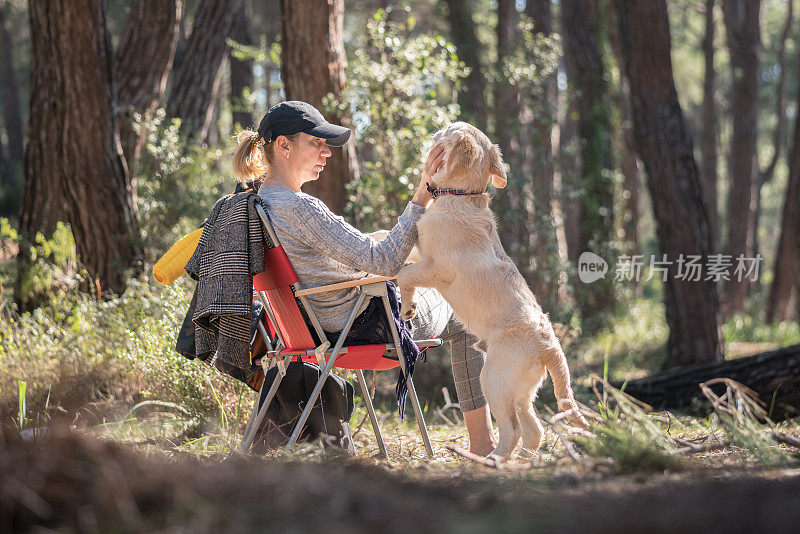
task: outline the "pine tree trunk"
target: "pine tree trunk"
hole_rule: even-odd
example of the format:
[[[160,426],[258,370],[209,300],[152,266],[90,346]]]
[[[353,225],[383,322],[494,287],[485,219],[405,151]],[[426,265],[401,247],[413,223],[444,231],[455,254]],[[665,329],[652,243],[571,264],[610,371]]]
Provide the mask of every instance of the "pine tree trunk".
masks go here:
[[[783,141],[786,118],[786,105],[785,101],[787,85],[786,51],[788,39],[794,26],[793,13],[794,0],[787,0],[787,7],[786,20],[781,34],[776,63],[779,71],[775,109],[777,121],[773,137],[773,153],[767,166],[760,174],[759,188],[772,179],[779,158],[781,154],[781,146]]]
[[[260,14],[260,20],[259,29],[262,30],[265,38],[267,55],[264,67],[266,102],[268,108],[276,103],[271,82],[272,73],[280,70],[271,59],[269,55],[272,45],[280,38],[281,18],[280,2],[259,2]]]
[[[579,141],[577,133],[577,103],[564,92],[560,95],[567,103],[559,105],[559,109],[564,109],[564,115],[560,118],[559,135],[559,158],[558,171],[562,186],[562,201],[564,209],[564,230],[567,247],[568,258],[571,263],[577,265],[581,253],[580,242],[581,201],[576,192],[579,188],[578,174],[580,166],[580,154],[578,148]],[[573,67],[569,64],[572,59],[565,55],[563,58],[564,70],[569,73]]]
[[[126,287],[125,269],[138,268],[142,253],[130,189],[125,175],[127,171],[122,153],[116,119],[112,56],[106,28],[105,2],[101,0],[33,0],[29,7],[33,56],[29,134],[25,165],[25,186],[20,222],[23,243],[30,243],[38,231],[49,237],[58,221],[66,221],[71,225],[79,259],[103,290],[108,289],[120,294]],[[28,258],[21,247],[19,290],[23,290]],[[17,293],[18,298],[23,305],[28,295]]]
[[[485,132],[487,127],[486,106],[486,87],[484,71],[480,61],[479,51],[482,49],[477,37],[468,0],[446,0],[452,40],[456,46],[459,59],[470,69],[470,73],[465,80],[458,97],[458,101],[461,108],[461,116],[463,120],[470,123]]]
[[[253,67],[254,62],[251,57],[243,60],[237,59],[232,49],[229,55],[232,117],[234,128],[238,125],[242,128],[254,128],[254,122],[247,103],[244,98],[245,90],[255,90]],[[250,13],[245,2],[241,2],[238,13],[235,17],[236,22],[232,29],[231,38],[239,44],[252,47],[256,44],[255,34]]]
[[[516,44],[516,34],[518,23],[518,17],[514,0],[497,0],[497,25],[495,30],[497,38],[497,63],[498,73],[494,89],[494,112],[495,122],[494,139],[500,148],[505,162],[511,167],[506,188],[496,192],[493,202],[493,209],[498,215],[498,231],[502,242],[511,257],[520,263],[522,231],[525,227],[527,217],[524,211],[521,170],[516,159],[518,147],[515,143],[515,138],[519,128],[520,109],[518,92],[502,72],[504,63],[514,51]]]
[[[735,263],[739,257],[752,258],[755,252],[755,219],[758,197],[758,176],[756,152],[759,68],[760,27],[760,0],[723,0],[723,10],[733,75],[731,110],[733,117],[733,128],[730,151],[730,178],[731,184],[728,205],[728,217],[727,252]],[[731,275],[731,280],[725,283],[723,290],[723,308],[726,313],[743,310],[750,283],[748,276],[740,280]]]
[[[561,8],[564,48],[565,55],[571,58],[564,63],[572,68],[567,71],[569,98],[575,101],[578,115],[577,133],[579,138],[580,166],[578,173],[578,184],[580,188],[581,213],[578,246],[581,252],[590,251],[613,263],[610,244],[614,237],[613,205],[614,201],[613,165],[612,161],[610,111],[607,103],[608,95],[605,66],[602,55],[600,28],[600,14],[597,1],[592,0],[563,0]],[[600,323],[600,314],[611,310],[615,302],[613,277],[606,277],[590,285],[578,283],[576,293],[584,317],[591,323]]]
[[[702,45],[704,54],[705,73],[703,84],[702,118],[701,133],[701,176],[705,201],[709,218],[711,236],[712,250],[717,250],[719,221],[717,205],[717,116],[715,98],[715,82],[716,72],[714,66],[714,37],[715,33],[714,14],[715,0],[705,0],[705,32]]]
[[[137,135],[132,128],[133,111],[145,118],[154,112],[164,94],[179,35],[180,21],[183,10],[183,0],[165,0],[154,2],[143,0],[133,0],[124,31],[117,49],[116,70],[118,93],[118,120],[123,151],[127,161],[131,180],[135,179],[138,161],[147,134]],[[135,194],[135,183],[131,186]]]
[[[774,277],[769,293],[766,309],[766,318],[767,322],[790,320],[794,311],[800,319],[800,310],[794,310],[794,306],[800,306],[800,287],[798,283],[798,273],[800,273],[800,115],[796,120],[792,149],[790,154],[789,169],[789,176],[781,223],[781,230],[775,262]],[[800,93],[797,100],[800,102]]]
[[[0,140],[0,185],[6,187],[14,183],[15,179],[14,173],[13,173],[10,161],[6,155],[6,149],[1,137]],[[7,216],[7,214],[0,211],[0,216]]]
[[[632,112],[630,105],[630,85],[624,73],[621,46],[619,40],[619,26],[615,3],[612,2],[609,10],[612,16],[608,26],[608,37],[615,60],[620,70],[619,90],[615,92],[614,101],[621,116],[621,127],[617,135],[621,138],[618,142],[624,149],[620,157],[620,169],[624,178],[623,187],[623,200],[619,203],[624,211],[622,222],[622,229],[624,233],[624,239],[628,244],[627,252],[633,255],[639,254],[641,250],[638,227],[640,216],[640,165],[637,156],[633,128]],[[638,291],[641,287],[638,281],[634,281]]]
[[[316,0],[305,2],[282,0],[282,62],[281,71],[287,100],[303,100],[321,110],[328,121],[350,127],[349,117],[322,109],[323,98],[330,92],[340,104],[346,84],[346,59],[343,40],[344,0]],[[348,198],[345,186],[348,182],[360,178],[354,138],[340,149],[335,149],[319,179],[304,186],[306,192],[321,199],[335,214],[344,214]]]
[[[167,104],[167,114],[172,117],[180,118],[182,122],[182,131],[187,138],[193,140],[202,140],[206,138],[212,119],[224,66],[229,47],[227,41],[234,23],[234,17],[242,0],[204,0],[200,5],[196,14],[191,34],[185,44],[181,59],[171,73],[171,91]]]
[[[692,144],[678,100],[672,72],[669,28],[665,0],[619,0],[618,4],[621,41],[625,71],[631,87],[631,101],[638,152],[645,166],[657,227],[660,254],[667,254],[667,261],[672,261],[664,287],[666,315],[669,330],[667,367],[722,360],[723,351],[722,336],[718,318],[718,298],[715,285],[701,276],[699,281],[678,280],[677,263],[680,255],[700,255],[704,263],[711,251],[708,217],[702,197],[702,188],[692,149]]]
[[[781,35],[776,64],[780,74],[777,85],[775,111],[777,122],[773,135],[773,153],[766,168],[757,172],[756,181],[756,209],[754,217],[754,256],[761,254],[758,232],[760,222],[762,189],[765,184],[771,181],[780,155],[786,120],[786,110],[785,97],[787,81],[786,74],[786,48],[787,40],[793,27],[793,0],[788,0],[786,20]],[[761,280],[757,279],[753,283],[759,288]]]
[[[552,137],[556,119],[558,99],[557,72],[545,79],[541,95],[534,97],[529,104],[533,110],[532,117],[530,146],[532,163],[534,170],[530,184],[534,210],[529,215],[528,228],[532,229],[528,248],[531,252],[530,284],[539,301],[549,310],[558,310],[568,298],[566,284],[567,276],[562,267],[567,261],[567,249],[563,228],[563,218],[560,199],[556,194],[556,179]],[[526,14],[533,22],[533,33],[550,37],[553,32],[550,0],[529,0],[526,4]]]
[[[0,67],[2,71],[0,78],[2,82],[2,109],[8,140],[8,159],[11,165],[15,170],[22,167],[24,157],[24,129],[19,99],[19,93],[14,71],[13,48],[13,43],[6,27],[6,12],[7,6],[5,0],[0,0]]]
[[[223,76],[215,99],[210,106],[212,113],[208,128],[206,130],[206,135],[201,141],[207,146],[219,146],[221,142],[220,125],[219,125],[221,110],[221,102],[225,101],[230,99],[230,91],[229,78],[227,79]],[[223,66],[223,72],[229,72],[229,64],[228,57],[226,57]],[[220,160],[216,160],[214,163],[214,168],[221,172]]]

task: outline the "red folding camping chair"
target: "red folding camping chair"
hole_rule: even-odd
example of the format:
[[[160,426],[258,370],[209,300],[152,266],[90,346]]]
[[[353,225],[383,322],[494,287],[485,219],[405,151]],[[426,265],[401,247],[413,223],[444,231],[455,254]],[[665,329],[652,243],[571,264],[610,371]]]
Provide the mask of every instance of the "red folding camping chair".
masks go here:
[[[295,444],[319,396],[322,388],[333,367],[355,370],[362,394],[375,434],[378,446],[384,457],[388,456],[364,375],[364,370],[384,370],[400,367],[407,384],[408,392],[428,457],[433,457],[432,447],[412,379],[407,372],[399,334],[392,316],[386,284],[390,277],[375,276],[355,281],[350,281],[312,288],[301,288],[296,274],[276,235],[266,211],[257,203],[256,209],[272,244],[265,252],[266,270],[254,277],[254,287],[264,306],[275,335],[271,338],[260,324],[261,334],[267,342],[267,354],[260,360],[265,372],[274,364],[279,367],[274,380],[268,387],[265,379],[257,399],[262,397],[264,388],[270,387],[260,408],[257,400],[247,424],[241,446],[242,451],[248,451],[286,371],[286,365],[293,359],[316,363],[322,368],[322,372],[284,448],[289,449]],[[311,295],[357,286],[361,287],[361,291],[344,327],[332,349],[307,297]],[[394,343],[350,346],[344,346],[344,342],[362,303],[366,297],[382,298]],[[441,345],[441,339],[414,341],[421,348]],[[320,341],[318,346],[301,311],[301,305]]]

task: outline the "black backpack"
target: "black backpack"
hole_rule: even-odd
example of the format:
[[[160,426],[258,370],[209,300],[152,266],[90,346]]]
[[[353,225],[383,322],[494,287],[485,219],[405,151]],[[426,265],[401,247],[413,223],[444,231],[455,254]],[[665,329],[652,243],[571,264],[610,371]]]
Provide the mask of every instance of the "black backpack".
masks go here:
[[[292,362],[287,366],[287,370],[260,426],[253,443],[253,452],[262,453],[267,449],[279,447],[286,444],[314,387],[321,376],[321,369],[316,365],[305,362]],[[353,454],[354,450],[349,427],[349,422],[354,410],[354,388],[349,382],[336,375],[330,374],[324,384],[319,397],[297,441],[313,441],[321,437],[323,447],[336,446],[344,449]],[[269,388],[277,374],[277,367],[272,367],[266,374],[264,387],[259,399],[259,409],[263,403]]]
[[[287,374],[283,379],[254,440],[254,451],[280,447],[286,443],[314,386],[321,375],[319,366],[308,363],[291,362],[287,367]],[[322,436],[329,436],[322,440],[323,446],[338,446],[353,454],[354,450],[348,424],[354,409],[354,388],[349,382],[335,375],[329,375],[320,394],[320,398],[311,413],[298,441],[312,441]],[[191,319],[195,309],[196,295],[194,295],[178,335],[175,350],[190,359],[195,359],[194,324]],[[260,366],[254,364],[248,369],[241,369],[217,360],[214,367],[243,382],[256,391],[260,391],[262,373]],[[251,327],[251,341],[257,354],[252,354],[255,360],[266,352],[266,345],[254,343],[261,336],[257,329],[258,321],[264,322],[264,311],[261,303],[256,300],[253,304]],[[272,367],[263,379],[266,384],[259,399],[260,408],[277,372],[277,367]]]

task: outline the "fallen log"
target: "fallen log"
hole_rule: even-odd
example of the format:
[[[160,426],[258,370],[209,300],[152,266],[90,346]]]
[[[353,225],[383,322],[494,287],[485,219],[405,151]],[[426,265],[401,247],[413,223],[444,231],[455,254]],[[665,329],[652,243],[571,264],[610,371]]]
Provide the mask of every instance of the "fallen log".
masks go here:
[[[674,368],[659,374],[630,381],[613,383],[613,387],[624,388],[624,392],[650,405],[655,409],[676,409],[693,413],[708,413],[709,407],[698,385],[713,378],[727,377],[743,384],[757,393],[770,417],[775,421],[800,415],[800,344],[732,360]],[[720,395],[725,386],[719,385],[711,388],[720,388]]]

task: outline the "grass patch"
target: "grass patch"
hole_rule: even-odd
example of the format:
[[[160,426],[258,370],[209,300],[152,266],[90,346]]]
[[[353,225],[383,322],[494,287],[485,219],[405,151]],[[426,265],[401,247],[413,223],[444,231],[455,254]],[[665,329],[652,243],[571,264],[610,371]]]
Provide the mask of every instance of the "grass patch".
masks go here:
[[[598,371],[606,362],[610,362],[609,377],[612,380],[622,379],[661,368],[666,357],[666,344],[669,332],[666,323],[663,304],[649,299],[639,299],[627,307],[624,314],[617,314],[610,319],[609,324],[594,336],[589,338],[579,338],[574,348],[569,351],[577,360],[578,365]]]
[[[771,324],[765,324],[757,320],[751,315],[743,313],[736,313],[732,318],[722,325],[725,342],[771,343],[777,346],[786,346],[800,343],[800,323],[788,321]]]
[[[131,406],[146,399],[178,404],[192,414],[210,418],[220,416],[225,424],[235,424],[226,420],[228,412],[234,419],[242,417],[237,408],[244,386],[198,362],[190,361],[173,351],[175,336],[190,301],[186,289],[179,284],[163,287],[149,281],[133,280],[123,296],[106,301],[100,301],[76,291],[69,292],[30,313],[18,314],[8,307],[0,315],[0,408],[3,421],[24,420],[19,399],[25,398],[27,417],[55,409],[74,411],[93,403],[116,401]],[[18,395],[21,382],[25,384],[24,396]],[[227,412],[221,406],[231,406]]]

